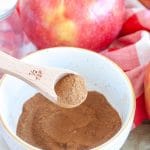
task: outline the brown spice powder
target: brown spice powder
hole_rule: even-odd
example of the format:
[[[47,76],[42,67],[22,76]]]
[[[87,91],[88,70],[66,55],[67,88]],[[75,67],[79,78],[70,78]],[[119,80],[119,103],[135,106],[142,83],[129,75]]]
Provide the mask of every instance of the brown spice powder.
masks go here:
[[[67,109],[59,107],[51,102],[40,94],[37,94],[26,102],[24,105],[23,110],[18,123],[17,130],[17,135],[27,142],[37,147],[41,148],[45,150],[88,150],[101,144],[105,142],[113,136],[121,127],[121,120],[118,114],[111,106],[107,101],[104,96],[96,92],[89,92],[86,101],[79,106],[71,109]]]
[[[61,106],[65,106],[66,107],[68,105],[72,107],[79,105],[86,99],[87,95],[87,90],[86,85],[84,80],[81,76],[72,74],[68,74],[70,75],[67,75],[58,81],[55,86],[55,90],[58,97],[58,102]]]

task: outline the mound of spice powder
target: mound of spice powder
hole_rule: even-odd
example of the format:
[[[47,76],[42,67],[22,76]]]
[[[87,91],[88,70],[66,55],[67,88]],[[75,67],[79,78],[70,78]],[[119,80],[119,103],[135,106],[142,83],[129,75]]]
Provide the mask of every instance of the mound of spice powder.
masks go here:
[[[30,99],[24,104],[22,113],[19,119],[17,129],[17,135],[28,143],[45,150],[88,150],[97,146],[105,142],[115,135],[121,127],[121,120],[118,114],[115,109],[111,106],[103,95],[94,91],[90,91],[92,92],[88,92],[88,95],[86,99],[82,104],[77,107],[69,109],[59,107],[51,102],[43,96],[41,94],[37,94]]]

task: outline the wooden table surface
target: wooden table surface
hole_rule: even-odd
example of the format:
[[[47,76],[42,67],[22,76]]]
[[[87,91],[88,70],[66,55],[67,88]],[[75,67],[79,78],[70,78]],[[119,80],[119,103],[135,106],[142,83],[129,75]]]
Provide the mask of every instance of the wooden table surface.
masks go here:
[[[150,124],[144,124],[140,126],[133,130],[130,134],[126,142],[121,150],[150,150]]]

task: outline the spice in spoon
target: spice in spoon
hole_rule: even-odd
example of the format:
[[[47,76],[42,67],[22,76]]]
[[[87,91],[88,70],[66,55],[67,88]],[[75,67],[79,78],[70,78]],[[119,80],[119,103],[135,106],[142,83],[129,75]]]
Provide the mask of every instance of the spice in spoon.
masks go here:
[[[58,104],[62,106],[63,107],[67,107],[68,104],[68,108],[74,107],[79,105],[86,99],[87,95],[87,90],[86,85],[84,80],[81,76],[73,74],[70,74],[65,76],[57,82],[55,86],[55,90],[58,97]]]

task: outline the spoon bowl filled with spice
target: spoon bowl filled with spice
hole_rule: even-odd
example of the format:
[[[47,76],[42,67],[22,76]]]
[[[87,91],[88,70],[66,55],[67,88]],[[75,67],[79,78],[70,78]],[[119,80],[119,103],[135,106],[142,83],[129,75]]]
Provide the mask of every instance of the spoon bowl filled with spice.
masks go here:
[[[60,107],[49,100],[33,87],[18,79],[9,75],[5,75],[2,79],[0,87],[0,116],[2,127],[1,132],[8,146],[13,150],[18,150],[31,149],[37,150],[41,149],[46,150],[87,150],[91,149],[114,150],[119,150],[125,141],[131,129],[133,121],[135,109],[135,99],[133,90],[129,80],[123,71],[114,63],[105,57],[101,55],[84,49],[68,47],[58,47],[56,48],[52,48],[36,52],[27,56],[21,60],[26,63],[43,67],[52,67],[68,69],[74,71],[84,79],[82,80],[76,76],[76,78],[72,78],[72,74],[66,76],[59,81],[55,86],[55,90],[57,95],[61,94],[65,100],[75,100],[75,98],[85,98],[85,101],[76,107],[72,108],[66,108]],[[87,84],[85,89],[80,85],[84,85],[83,80]],[[77,92],[71,87],[75,87],[80,92]],[[88,91],[86,97],[81,93],[86,92]],[[67,92],[67,98],[65,96]]]

